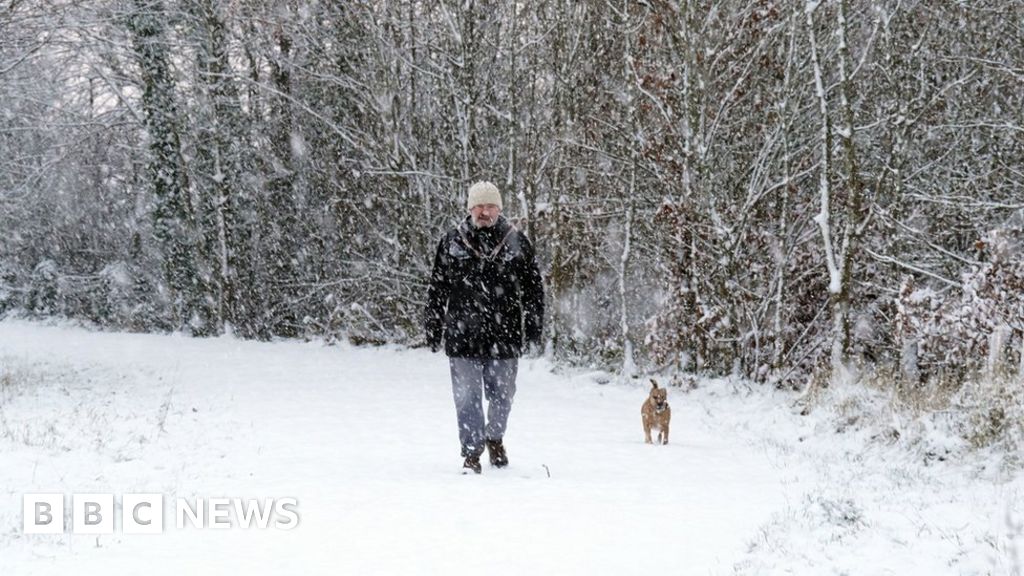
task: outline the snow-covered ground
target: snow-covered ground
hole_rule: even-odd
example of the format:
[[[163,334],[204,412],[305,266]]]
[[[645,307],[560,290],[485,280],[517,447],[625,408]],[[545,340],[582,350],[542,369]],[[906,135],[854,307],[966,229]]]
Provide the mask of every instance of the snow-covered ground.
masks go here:
[[[601,384],[604,375],[582,372],[559,374],[544,360],[524,360],[507,439],[511,467],[463,476],[445,357],[418,350],[111,333],[9,320],[0,323],[0,574],[270,574],[286,570],[302,574],[1021,574],[1022,479],[992,455],[974,454],[968,464],[940,461],[929,447],[942,435],[913,432],[913,423],[900,423],[901,441],[872,438],[878,427],[851,425],[847,416],[824,408],[807,417],[795,415],[793,395],[723,380],[701,381],[694,392],[671,389],[672,443],[666,447],[643,445],[639,413],[648,385]],[[176,529],[171,506],[161,535],[27,535],[22,532],[22,494],[40,492],[79,493],[161,493],[167,502],[179,497],[296,498],[300,524],[294,529]],[[849,429],[836,434],[836,421]]]

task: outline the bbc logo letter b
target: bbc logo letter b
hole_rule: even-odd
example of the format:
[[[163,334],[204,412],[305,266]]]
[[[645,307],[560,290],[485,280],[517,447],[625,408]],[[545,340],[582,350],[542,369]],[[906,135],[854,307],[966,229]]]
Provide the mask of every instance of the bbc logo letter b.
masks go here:
[[[72,494],[73,508],[73,534],[112,534],[114,530],[114,499],[112,494]]]
[[[23,530],[25,534],[62,534],[64,530],[64,494],[24,494],[23,499]]]

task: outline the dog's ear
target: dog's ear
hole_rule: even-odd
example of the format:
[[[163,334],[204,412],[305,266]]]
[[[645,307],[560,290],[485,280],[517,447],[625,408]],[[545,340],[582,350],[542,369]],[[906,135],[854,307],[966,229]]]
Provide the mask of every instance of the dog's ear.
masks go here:
[[[655,379],[650,379],[650,380],[652,384],[652,388],[654,389],[658,389],[658,385]]]

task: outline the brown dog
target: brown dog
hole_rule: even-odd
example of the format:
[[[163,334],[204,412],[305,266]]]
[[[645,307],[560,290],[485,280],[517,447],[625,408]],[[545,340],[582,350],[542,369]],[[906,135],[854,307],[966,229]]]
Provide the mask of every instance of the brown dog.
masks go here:
[[[662,444],[668,444],[669,430],[671,415],[671,410],[667,401],[667,389],[659,387],[656,381],[651,379],[652,386],[649,396],[643,404],[641,411],[646,444],[652,444],[651,432],[653,428],[658,430],[658,442]]]

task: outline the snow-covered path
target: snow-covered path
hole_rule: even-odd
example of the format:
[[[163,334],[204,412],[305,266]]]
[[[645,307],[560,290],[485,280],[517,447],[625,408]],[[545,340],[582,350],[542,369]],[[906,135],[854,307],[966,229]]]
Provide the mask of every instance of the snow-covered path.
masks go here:
[[[7,320],[0,324],[0,359],[20,375],[3,390],[0,436],[0,574],[223,574],[235,570],[264,575],[285,569],[304,574],[558,574],[729,574],[758,531],[785,502],[781,468],[763,451],[728,433],[710,414],[674,390],[672,443],[667,446],[643,445],[639,411],[647,386],[598,385],[591,376],[556,376],[541,359],[521,363],[517,396],[506,441],[512,465],[503,471],[485,468],[482,477],[463,476],[445,357],[424,351],[211,339],[105,333]],[[21,496],[31,492],[154,492],[173,497],[296,497],[301,521],[296,530],[176,529],[171,508],[162,535],[51,536],[21,535]]]

